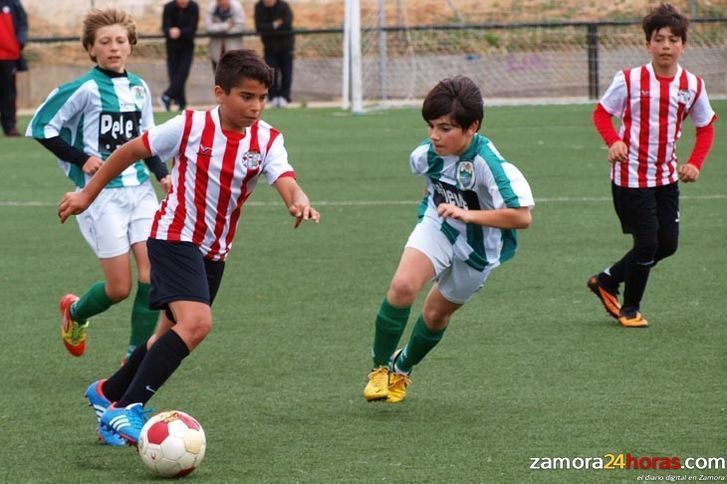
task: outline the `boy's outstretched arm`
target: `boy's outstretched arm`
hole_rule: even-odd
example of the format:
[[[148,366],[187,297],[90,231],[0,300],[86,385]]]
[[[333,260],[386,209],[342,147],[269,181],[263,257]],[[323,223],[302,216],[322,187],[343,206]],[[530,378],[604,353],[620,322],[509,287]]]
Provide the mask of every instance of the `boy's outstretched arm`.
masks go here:
[[[437,206],[438,215],[443,218],[451,218],[459,220],[465,223],[471,223],[479,225],[499,228],[504,229],[524,229],[528,228],[532,220],[531,212],[529,207],[510,208],[506,208],[490,210],[466,210],[451,204],[443,203]]]
[[[60,202],[58,208],[58,215],[62,224],[70,216],[83,212],[95,199],[103,188],[115,177],[137,160],[149,158],[151,153],[144,144],[140,136],[126,143],[111,154],[101,167],[92,177],[87,185],[80,191],[66,193]]]
[[[282,176],[275,181],[274,186],[288,209],[291,216],[295,217],[294,228],[297,228],[303,220],[312,220],[317,224],[320,219],[320,215],[314,208],[310,206],[310,202],[307,196],[299,186],[294,178],[286,176]]]

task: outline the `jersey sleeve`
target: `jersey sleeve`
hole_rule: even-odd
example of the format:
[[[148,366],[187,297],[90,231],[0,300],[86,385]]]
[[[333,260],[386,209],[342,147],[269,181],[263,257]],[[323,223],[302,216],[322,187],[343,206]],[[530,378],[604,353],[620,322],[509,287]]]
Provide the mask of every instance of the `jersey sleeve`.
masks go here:
[[[698,128],[704,127],[710,124],[715,118],[715,113],[710,104],[705,85],[702,80],[702,88],[690,109],[689,114],[692,119],[692,123]]]
[[[426,174],[429,169],[428,155],[429,147],[429,143],[423,143],[413,150],[410,156],[410,166],[411,170],[414,175],[422,175]]]
[[[88,91],[81,85],[70,83],[61,86],[52,91],[36,112],[28,126],[26,135],[38,139],[54,138],[61,135],[64,129],[76,125],[78,120],[83,113],[88,101]]]
[[[503,197],[508,208],[515,208],[524,207],[533,208],[535,204],[530,185],[520,170],[512,164],[505,162],[502,166],[504,172],[507,179],[507,183],[497,185],[497,189]]]
[[[521,171],[514,165],[506,161],[492,143],[488,141],[487,150],[483,153],[485,164],[481,167],[482,172],[477,174],[478,178],[483,180],[496,209],[525,207],[532,208],[535,204],[530,186]]]
[[[167,160],[173,158],[178,154],[181,142],[184,125],[184,120],[183,115],[179,115],[162,124],[152,127],[142,135],[145,145],[154,156],[158,156],[162,160]]]
[[[143,86],[146,94],[144,104],[141,110],[141,121],[140,128],[142,134],[147,131],[155,125],[152,102],[152,98],[150,90],[146,82],[142,81]]]
[[[293,167],[289,164],[287,150],[285,149],[283,135],[279,134],[274,140],[266,154],[262,167],[262,173],[264,174],[269,185],[271,185],[283,175],[287,176],[296,174]]]
[[[605,92],[599,102],[610,115],[620,118],[622,118],[625,111],[627,98],[627,90],[624,72],[620,70],[614,77],[612,82]]]

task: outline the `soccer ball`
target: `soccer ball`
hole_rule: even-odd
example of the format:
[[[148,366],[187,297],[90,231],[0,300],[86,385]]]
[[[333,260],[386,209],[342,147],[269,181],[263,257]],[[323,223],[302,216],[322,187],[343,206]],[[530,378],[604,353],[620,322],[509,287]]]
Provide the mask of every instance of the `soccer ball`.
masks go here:
[[[200,424],[192,416],[180,411],[168,411],[157,414],[148,420],[141,430],[138,442],[138,452],[146,466],[156,475],[164,477],[181,477],[190,473],[199,466],[205,455],[206,441],[204,432]]]

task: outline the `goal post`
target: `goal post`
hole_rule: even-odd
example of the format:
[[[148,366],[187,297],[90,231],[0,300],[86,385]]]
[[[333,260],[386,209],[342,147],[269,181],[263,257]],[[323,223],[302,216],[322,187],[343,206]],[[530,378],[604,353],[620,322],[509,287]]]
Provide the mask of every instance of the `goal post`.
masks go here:
[[[363,112],[362,54],[361,49],[361,13],[360,0],[345,0],[345,11],[343,45],[342,108],[346,109],[350,108],[355,115]]]

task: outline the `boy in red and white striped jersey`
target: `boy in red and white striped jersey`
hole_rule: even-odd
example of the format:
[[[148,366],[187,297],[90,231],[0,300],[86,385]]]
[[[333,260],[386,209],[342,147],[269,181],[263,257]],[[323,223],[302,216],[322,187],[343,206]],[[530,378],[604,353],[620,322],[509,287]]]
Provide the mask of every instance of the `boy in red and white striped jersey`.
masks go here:
[[[633,246],[623,258],[604,271],[591,277],[587,285],[601,301],[609,314],[626,327],[645,327],[649,324],[640,313],[640,306],[651,268],[659,261],[675,253],[678,244],[679,222],[679,182],[697,182],[701,167],[712,146],[714,135],[712,123],[716,120],[702,79],[682,68],[677,62],[686,47],[688,19],[670,4],[660,4],[644,18],[642,24],[646,39],[646,47],[652,61],[646,65],[618,72],[593,113],[594,124],[609,148],[608,160],[612,165],[611,174],[613,202],[624,232],[633,235]],[[681,135],[682,122],[690,115],[697,131],[695,146],[687,162],[677,167],[676,142]],[[611,117],[621,118],[622,123],[618,134],[613,128]],[[619,285],[624,282],[623,306],[618,301]]]
[[[219,106],[207,111],[188,111],[130,141],[112,154],[83,190],[67,194],[58,206],[61,222],[85,209],[108,181],[134,161],[156,155],[163,159],[174,158],[171,189],[156,213],[147,244],[151,265],[150,307],[164,310],[155,335],[133,352],[124,366],[108,379],[95,382],[89,388],[103,394],[111,404],[101,415],[101,426],[135,444],[146,418],[143,406],[176,369],[184,358],[203,340],[212,328],[211,306],[221,282],[225,258],[230,249],[243,204],[251,194],[261,173],[275,187],[297,226],[304,220],[319,221],[320,216],[297,183],[293,169],[289,164],[281,133],[260,119],[272,81],[272,70],[251,50],[231,50],[221,58],[216,71],[214,93]]]

